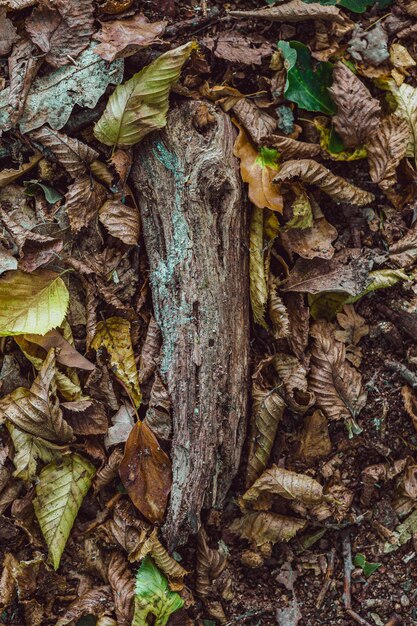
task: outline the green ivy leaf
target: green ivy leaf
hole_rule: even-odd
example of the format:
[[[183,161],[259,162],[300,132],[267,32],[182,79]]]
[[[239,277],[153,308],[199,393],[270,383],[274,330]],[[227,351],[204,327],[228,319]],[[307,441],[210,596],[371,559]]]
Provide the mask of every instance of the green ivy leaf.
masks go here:
[[[371,563],[367,561],[365,555],[358,553],[355,557],[354,562],[355,566],[360,567],[363,571],[365,577],[369,577],[371,575],[381,567],[382,563]]]
[[[317,63],[315,69],[313,66],[311,56],[307,46],[297,41],[279,41],[277,45],[279,49],[284,57],[287,71],[287,79],[285,89],[285,95],[287,99],[295,103],[300,107],[309,111],[319,111],[331,115],[335,114],[338,109],[332,99],[328,89],[332,84],[332,78],[333,64],[326,62],[321,62]]]
[[[143,626],[148,623],[148,617],[151,615],[155,617],[154,626],[164,626],[166,625],[170,615],[182,607],[184,603],[179,594],[169,590],[168,581],[162,574],[149,556],[146,556],[141,565],[137,574],[135,596],[134,600],[135,604],[134,614],[132,626]]]

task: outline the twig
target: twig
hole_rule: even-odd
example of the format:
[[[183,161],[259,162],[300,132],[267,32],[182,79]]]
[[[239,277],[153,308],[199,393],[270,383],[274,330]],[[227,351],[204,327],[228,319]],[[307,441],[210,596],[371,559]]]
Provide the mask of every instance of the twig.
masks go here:
[[[404,365],[396,361],[387,361],[386,366],[388,369],[397,373],[414,389],[417,390],[417,376]]]
[[[361,617],[361,616],[351,609],[349,609],[346,611],[349,616],[359,624],[362,626],[371,626],[371,624],[366,620]]]
[[[319,609],[322,604],[326,594],[330,586],[334,574],[335,552],[336,554],[335,548],[332,548],[329,555],[326,573],[323,586],[318,596],[316,604],[316,608]]]
[[[344,586],[343,599],[346,610],[351,610],[351,573],[353,569],[352,556],[351,549],[350,534],[348,530],[343,532],[342,537],[342,550],[344,562]]]

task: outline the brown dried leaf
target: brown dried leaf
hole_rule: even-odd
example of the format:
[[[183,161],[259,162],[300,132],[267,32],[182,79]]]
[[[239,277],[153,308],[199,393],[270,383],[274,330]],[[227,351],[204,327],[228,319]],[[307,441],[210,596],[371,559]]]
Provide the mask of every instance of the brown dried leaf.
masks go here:
[[[62,67],[74,59],[89,45],[91,36],[94,31],[94,19],[93,14],[94,8],[92,0],[73,0],[69,2],[65,0],[40,0],[39,4],[32,12],[26,22],[26,30],[34,43],[45,53],[45,60],[55,67]]]
[[[305,351],[308,344],[309,334],[309,308],[305,305],[304,298],[304,294],[294,292],[285,294],[285,301],[289,316],[289,322],[290,332],[288,337],[288,341],[293,352],[301,362],[305,362]]]
[[[120,179],[122,186],[124,186],[129,175],[131,169],[133,158],[131,149],[116,149],[113,153],[110,159],[110,162],[113,166]]]
[[[313,414],[305,417],[299,447],[297,453],[297,457],[301,459],[306,465],[313,465],[314,462],[330,454],[332,450],[332,446],[328,430],[327,420],[321,410],[316,410]]]
[[[283,163],[279,171],[275,176],[273,180],[276,184],[290,180],[299,179],[308,184],[317,185],[324,192],[338,202],[348,202],[360,206],[366,205],[374,200],[374,195],[357,187],[341,177],[335,175],[329,170],[321,164],[310,159],[302,159],[298,160],[291,160]]]
[[[353,305],[345,305],[342,311],[336,315],[336,319],[343,330],[334,330],[334,338],[343,343],[357,345],[363,337],[369,334],[369,326],[364,322],[367,321],[356,312]]]
[[[34,381],[30,390],[22,387],[18,388],[0,401],[0,415],[25,432],[55,442],[69,442],[73,437],[73,430],[64,419],[55,394],[55,385],[53,381],[55,373],[55,360],[54,349],[50,349],[37,377]]]
[[[87,227],[91,221],[95,218],[100,208],[105,202],[107,195],[106,188],[86,174],[77,178],[75,182],[69,187],[66,197],[66,202],[65,206],[73,233],[78,233],[83,227]]]
[[[396,180],[396,169],[400,162],[406,155],[409,136],[409,126],[406,119],[393,114],[382,119],[373,135],[369,134],[366,146],[370,172],[371,180],[379,184],[383,190],[387,190],[395,184]]]
[[[266,277],[264,258],[264,239],[263,234],[264,230],[263,219],[263,209],[254,206],[250,226],[249,272],[250,278],[250,295],[251,305],[254,321],[262,327],[267,328],[265,318],[265,314],[268,297],[268,291]]]
[[[361,503],[364,507],[369,505],[376,491],[375,483],[378,483],[387,481],[392,479],[402,472],[406,466],[408,461],[407,459],[399,459],[393,462],[381,463],[366,467],[362,472],[362,484]]]
[[[289,328],[290,324],[287,310],[283,301],[278,292],[277,286],[278,280],[270,277],[269,283],[268,312],[271,323],[273,337],[276,339],[281,339],[287,337],[290,331]]]
[[[297,532],[305,528],[308,521],[269,512],[252,512],[246,513],[240,518],[234,521],[230,527],[231,531],[248,540],[256,546],[261,547],[265,545],[272,544],[283,541],[286,542],[293,538]]]
[[[95,52],[104,59],[110,62],[118,58],[131,56],[140,50],[156,43],[161,43],[160,38],[164,33],[166,26],[166,21],[154,22],[150,22],[143,14],[136,14],[134,17],[101,23],[101,30],[92,37],[102,43],[95,47]]]
[[[370,282],[369,273],[373,265],[372,259],[361,254],[360,249],[344,249],[329,260],[317,258],[310,260],[298,259],[290,273],[287,282],[280,288],[284,291],[297,292],[305,292],[313,294],[320,293],[324,291],[341,292],[355,296],[361,294]]]
[[[97,356],[97,365],[86,381],[86,387],[93,398],[100,401],[104,401],[109,408],[117,411],[120,404],[116,396],[108,369],[104,361],[104,357],[99,353]]]
[[[162,521],[165,511],[172,481],[171,472],[171,460],[160,447],[156,438],[147,425],[142,422],[137,422],[133,428],[126,443],[124,457],[120,465],[120,474],[121,480],[134,505],[147,519],[153,523]]]
[[[218,33],[215,37],[205,37],[201,42],[218,58],[233,63],[252,65],[261,65],[263,57],[271,55],[273,49],[271,45],[265,42],[261,42],[259,47],[251,47],[254,43],[253,39],[245,36],[235,31],[227,31]]]
[[[283,245],[291,251],[306,259],[318,258],[328,259],[332,258],[334,254],[334,249],[331,243],[338,237],[338,231],[325,218],[318,204],[311,197],[310,201],[313,215],[313,223],[311,227],[303,228],[292,228],[281,232],[281,238]]]
[[[61,406],[64,410],[66,419],[71,426],[75,434],[84,435],[96,435],[108,433],[108,421],[103,404],[99,402],[90,400],[80,400],[78,401],[62,403]]]
[[[6,130],[18,121],[23,113],[27,96],[33,81],[43,61],[43,60],[38,54],[39,50],[33,43],[26,39],[22,39],[14,45],[11,55],[8,60],[10,83],[10,90],[8,99],[8,103],[10,115],[10,124],[5,124],[2,130]]]
[[[404,407],[407,413],[411,418],[415,429],[417,430],[417,400],[416,396],[412,392],[411,388],[406,385],[401,388],[401,392],[404,404]]]
[[[336,6],[327,6],[316,3],[307,4],[300,0],[292,0],[286,3],[267,8],[251,11],[230,11],[229,15],[235,17],[261,19],[267,19],[271,21],[288,22],[297,22],[311,19],[316,20],[322,20],[334,22],[342,25],[348,22],[346,17]]]
[[[286,136],[272,135],[269,139],[268,143],[277,149],[284,159],[301,158],[305,159],[314,157],[321,153],[321,148],[319,144],[303,142]]]
[[[298,473],[273,465],[270,469],[266,470],[242,496],[242,500],[245,504],[250,503],[255,503],[265,495],[276,495],[289,500],[298,500],[307,505],[316,504],[322,501],[323,497],[323,488],[316,480],[306,475]]]
[[[295,356],[282,353],[278,353],[272,358],[272,363],[283,384],[283,392],[285,401],[291,410],[297,413],[303,413],[311,407],[314,402],[314,394],[308,390],[307,371],[303,364]]]
[[[208,538],[205,531],[202,527],[198,534],[197,558],[196,571],[196,591],[199,596],[203,598],[209,597],[212,593],[212,581],[217,579],[225,569],[227,562],[226,557],[217,550],[210,548],[208,544]]]
[[[158,438],[164,440],[169,440],[172,431],[171,402],[170,397],[160,375],[156,371],[154,381],[152,386],[148,409],[144,421]]]
[[[98,153],[93,149],[78,139],[68,136],[51,128],[47,125],[32,131],[29,135],[30,139],[39,143],[50,151],[72,178],[77,178],[83,176],[87,171],[92,162],[98,158]]]
[[[17,592],[17,587],[15,577],[15,571],[17,570],[19,563],[12,553],[6,552],[4,556],[2,570],[0,580],[0,605],[1,609],[7,608],[13,601]]]
[[[124,556],[118,552],[113,552],[111,555],[107,573],[109,582],[113,593],[115,610],[118,626],[131,626],[133,615],[133,599],[135,591],[135,580],[133,575]]]
[[[417,258],[417,223],[416,221],[403,237],[390,246],[390,260],[401,267],[408,267],[414,264]]]
[[[274,391],[266,390],[262,389],[258,384],[254,383],[252,390],[252,408],[250,420],[249,450],[248,455],[248,463],[246,481],[246,487],[251,486],[255,480],[259,477],[265,468],[269,460],[276,434],[278,425],[283,415],[285,403],[279,394]]]
[[[99,211],[99,220],[106,228],[111,235],[119,239],[124,243],[131,246],[136,245],[138,242],[140,231],[140,226],[139,213],[136,207],[131,207],[123,203],[121,200],[114,199],[112,200],[107,200],[101,207]]]
[[[46,353],[52,348],[55,348],[56,361],[65,366],[73,368],[78,368],[89,371],[94,370],[95,366],[75,349],[57,330],[53,329],[44,335],[32,334],[25,334],[24,337],[25,340],[43,348]]]
[[[344,344],[334,339],[333,334],[334,326],[328,322],[320,321],[313,325],[311,333],[314,339],[312,350],[310,381],[310,388],[316,395],[316,402],[330,420],[334,420],[355,418],[366,404],[367,394],[362,385],[361,374],[347,362]]]
[[[267,139],[276,128],[278,122],[275,119],[264,111],[257,107],[255,103],[246,98],[241,98],[233,105],[232,109],[242,125],[249,134],[252,140],[257,144],[261,143],[263,139]]]
[[[118,477],[120,463],[123,457],[123,451],[119,448],[115,448],[109,457],[106,463],[96,474],[93,485],[95,493],[97,493],[101,490],[106,487]]]
[[[0,56],[4,57],[9,53],[13,45],[18,39],[17,31],[13,24],[11,20],[7,18],[7,14],[6,9],[0,7],[0,31],[1,35],[0,46]]]
[[[338,112],[333,118],[333,123],[338,133],[347,147],[355,147],[364,144],[365,140],[378,128],[379,134],[379,118],[381,110],[379,102],[371,94],[362,82],[343,62],[339,61],[335,64],[333,72],[333,84],[329,90],[338,108]]]
[[[141,352],[139,360],[139,380],[141,384],[147,381],[155,371],[162,343],[162,338],[160,329],[153,316],[151,316],[149,322],[145,339]]]
[[[258,152],[251,142],[243,127],[239,126],[239,134],[234,145],[234,155],[240,159],[240,167],[242,180],[248,184],[248,194],[249,198],[254,205],[259,208],[268,208],[274,211],[281,213],[283,208],[283,199],[278,185],[274,184],[273,180],[276,173],[276,167],[275,169],[261,160]]]
[[[91,589],[76,599],[60,619],[56,622],[55,626],[65,626],[73,623],[77,621],[84,615],[92,615],[99,617],[112,612],[113,606],[112,592],[110,586],[102,586]]]

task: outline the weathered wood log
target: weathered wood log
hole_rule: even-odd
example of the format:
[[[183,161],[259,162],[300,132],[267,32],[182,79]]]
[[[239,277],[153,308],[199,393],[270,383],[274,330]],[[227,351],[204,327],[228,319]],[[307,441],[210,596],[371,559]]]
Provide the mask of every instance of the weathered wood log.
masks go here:
[[[238,468],[245,432],[248,392],[248,351],[249,347],[247,213],[244,193],[233,148],[235,132],[228,116],[213,106],[194,101],[186,101],[173,108],[169,115],[166,129],[142,142],[136,147],[132,175],[140,206],[145,243],[150,265],[150,281],[156,320],[162,332],[163,341],[160,371],[171,397],[173,406],[173,439],[172,444],[173,484],[164,535],[171,548],[186,541],[189,533],[198,531],[202,507],[220,507]]]

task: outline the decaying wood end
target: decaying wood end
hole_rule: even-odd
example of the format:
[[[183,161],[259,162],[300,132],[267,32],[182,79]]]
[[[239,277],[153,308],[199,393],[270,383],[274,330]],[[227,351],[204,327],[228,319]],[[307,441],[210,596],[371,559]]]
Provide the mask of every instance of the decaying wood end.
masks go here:
[[[210,104],[193,101],[186,101],[171,110],[165,130],[140,143],[136,149],[132,175],[140,206],[146,247],[150,263],[152,295],[156,319],[163,336],[161,372],[171,396],[173,407],[173,440],[172,445],[173,485],[164,534],[171,548],[185,541],[189,533],[198,531],[201,508],[221,506],[238,468],[245,431],[248,394],[248,352],[249,348],[247,212],[237,161],[233,155],[235,132],[228,116]]]

